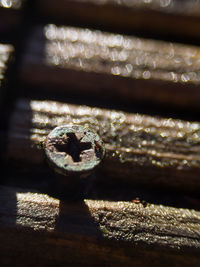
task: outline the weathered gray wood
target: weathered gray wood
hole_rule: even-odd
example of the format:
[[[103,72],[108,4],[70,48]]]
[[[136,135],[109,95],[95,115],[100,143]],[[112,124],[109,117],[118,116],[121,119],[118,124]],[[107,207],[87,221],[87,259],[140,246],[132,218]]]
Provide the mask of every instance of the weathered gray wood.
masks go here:
[[[81,203],[74,203],[64,202],[44,194],[31,192],[32,191],[0,186],[0,231],[1,243],[0,247],[1,263],[8,264],[15,262],[17,266],[24,266],[28,264],[39,266],[61,264],[73,266],[81,265],[88,266],[117,266],[133,266],[156,266],[172,264],[175,266],[198,266],[200,258],[200,213],[193,210],[179,209],[163,206],[153,205],[149,205],[145,207],[141,204],[136,204],[129,202],[113,202],[93,200],[85,200]]]
[[[62,93],[66,95],[74,93],[86,96],[97,96],[101,99],[109,99],[132,103],[137,100],[140,102],[161,104],[178,107],[199,110],[200,94],[200,48],[197,47],[170,43],[106,33],[85,29],[69,27],[57,27],[54,25],[47,25],[45,28],[38,27],[31,34],[23,59],[21,67],[20,78],[25,85],[33,85],[33,89],[40,87],[40,91],[45,90]]]
[[[50,0],[38,0],[36,1],[38,8],[43,16],[45,15],[52,19],[52,18],[56,18],[60,21],[67,23],[70,21],[82,23],[87,23],[93,27],[95,26],[114,29],[119,31],[119,29],[124,30],[140,31],[141,32],[165,35],[170,35],[189,37],[200,37],[199,31],[200,21],[200,0],[194,0],[187,1],[179,0],[153,0],[149,1],[133,0],[117,1],[119,0],[107,0],[103,1],[97,0],[62,0],[58,1]]]
[[[50,130],[59,125],[75,123],[88,126],[98,132],[105,143],[106,151],[106,155],[103,166],[97,171],[105,173],[111,177],[124,183],[129,182],[137,184],[143,184],[151,187],[155,185],[173,187],[178,189],[195,190],[199,190],[200,186],[200,123],[169,119],[165,119],[136,114],[130,114],[117,111],[73,105],[49,101],[37,101],[19,100],[11,117],[7,147],[7,151],[4,155],[8,163],[13,164],[20,162],[18,169],[26,168],[30,170],[39,166],[47,167],[42,146],[45,139]]]

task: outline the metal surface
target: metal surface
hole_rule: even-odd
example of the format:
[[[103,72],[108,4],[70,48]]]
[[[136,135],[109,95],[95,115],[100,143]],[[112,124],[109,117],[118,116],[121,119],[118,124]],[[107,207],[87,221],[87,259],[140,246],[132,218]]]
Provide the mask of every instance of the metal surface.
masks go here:
[[[45,152],[50,163],[57,172],[64,175],[67,175],[75,173],[80,175],[81,174],[87,175],[91,173],[100,163],[104,156],[105,152],[103,143],[98,135],[93,131],[88,128],[81,125],[62,125],[64,126],[57,127],[52,131],[49,134],[46,139],[44,144]]]

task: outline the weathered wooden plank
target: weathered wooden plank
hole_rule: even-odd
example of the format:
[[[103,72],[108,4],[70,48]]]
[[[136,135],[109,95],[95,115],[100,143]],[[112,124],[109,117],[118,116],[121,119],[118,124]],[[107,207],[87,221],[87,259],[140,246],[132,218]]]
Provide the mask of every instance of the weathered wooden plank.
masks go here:
[[[88,126],[99,133],[105,143],[106,149],[106,156],[103,165],[98,171],[100,173],[105,173],[111,177],[124,183],[129,182],[137,184],[143,184],[151,187],[156,185],[173,187],[178,189],[195,190],[199,190],[200,186],[200,123],[169,119],[158,118],[144,115],[123,113],[124,112],[79,106],[49,101],[33,101],[19,100],[10,119],[10,127],[8,139],[7,151],[4,156],[12,165],[17,162],[21,162],[18,167],[23,169],[26,166],[29,170],[38,166],[46,166],[42,144],[50,130],[59,125],[75,123]]]
[[[62,0],[58,1],[50,0],[36,0],[37,6],[43,16],[45,15],[51,18],[55,18],[65,23],[70,21],[82,23],[87,23],[94,27],[94,25],[100,27],[116,29],[117,31],[122,30],[127,30],[138,31],[148,33],[154,33],[165,35],[170,35],[189,37],[200,37],[199,31],[200,21],[200,1],[198,0],[183,1],[177,0],[153,0],[149,1],[131,0],[120,1],[116,0],[107,0],[103,1],[97,0]]]
[[[9,64],[12,58],[12,57],[14,50],[13,46],[10,45],[0,44],[0,105],[1,105],[4,92],[5,83],[6,77],[5,79],[7,69],[8,69]]]
[[[18,24],[19,26],[21,14],[20,13],[22,7],[23,1],[24,0],[0,0],[0,32],[5,32],[9,31],[16,28]]]
[[[15,262],[16,265],[24,266],[28,264],[40,266],[60,264],[92,266],[114,266],[118,265],[135,266],[159,266],[162,264],[168,265],[173,263],[173,266],[198,266],[200,254],[200,212],[192,210],[172,208],[167,206],[151,205],[145,206],[128,202],[115,202],[92,200],[85,200],[81,203],[72,203],[61,201],[44,194],[32,192],[28,190],[5,187],[0,186],[0,227],[1,247],[0,251],[1,259],[1,263],[8,264]]]
[[[106,33],[85,29],[69,27],[57,27],[54,25],[49,25],[43,28],[41,27],[36,28],[31,34],[27,49],[25,53],[21,67],[20,77],[23,83],[36,87],[41,86],[40,90],[46,88],[51,89],[56,93],[61,92],[66,95],[70,92],[82,95],[98,96],[98,98],[109,98],[113,101],[118,100],[131,103],[134,100],[151,103],[164,104],[168,106],[172,106],[199,110],[200,92],[200,75],[199,71],[200,61],[200,48],[197,47],[170,43]]]

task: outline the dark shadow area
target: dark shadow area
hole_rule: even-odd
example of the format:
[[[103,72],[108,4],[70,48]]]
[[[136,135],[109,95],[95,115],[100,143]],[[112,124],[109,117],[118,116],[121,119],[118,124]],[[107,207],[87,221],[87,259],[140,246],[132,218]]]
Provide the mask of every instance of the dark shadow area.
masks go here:
[[[3,227],[15,227],[16,225],[17,207],[17,201],[16,194],[16,190],[11,188],[10,189],[7,187],[2,187],[1,185],[0,190],[0,225]]]
[[[128,184],[122,181],[116,181],[110,177],[102,178],[97,176],[95,180],[93,181],[93,185],[91,189],[86,198],[91,199],[96,199],[112,201],[130,201],[134,203],[143,204],[145,208],[149,204],[161,205],[178,208],[182,208],[200,210],[200,200],[198,192],[179,191],[175,189],[163,187],[148,185],[140,185],[137,183]]]
[[[37,87],[25,86],[21,84],[20,89],[18,93],[18,98],[24,98],[36,100],[48,100],[57,101],[63,103],[67,103],[77,105],[84,105],[92,107],[97,107],[101,108],[127,112],[130,113],[137,113],[145,115],[162,117],[165,118],[169,118],[185,120],[191,121],[199,121],[200,116],[200,112],[198,110],[175,108],[177,107],[171,107],[163,105],[161,106],[158,104],[147,102],[129,101],[123,102],[118,98],[111,98],[103,99],[100,97],[93,97],[90,95],[81,95],[75,93],[76,89],[63,93],[55,94],[55,92],[47,88],[41,87],[43,88]],[[47,96],[47,91],[48,93],[48,99]]]
[[[53,170],[49,169],[47,162],[44,166],[35,166],[34,171],[30,172],[30,168],[19,172],[19,166],[14,165],[13,171],[9,171],[1,183],[1,185],[17,188],[35,190],[41,193],[47,194],[64,202],[77,203],[82,203],[84,198],[85,199],[115,201],[129,201],[137,204],[141,204],[145,207],[151,204],[160,205],[178,208],[200,210],[200,200],[198,192],[179,191],[175,189],[157,186],[139,185],[134,183],[130,184],[115,181],[107,177],[102,180],[101,177],[97,177],[96,175],[92,175],[87,178],[78,179],[72,176],[67,177],[56,174]]]
[[[98,224],[94,222],[94,218],[92,218],[91,213],[84,201],[76,202],[78,201],[66,201],[62,200],[60,201],[59,210],[59,215],[57,219],[55,227],[55,231],[65,232],[67,228],[67,230],[70,235],[80,236],[85,236],[89,238],[91,236],[95,237],[97,239],[101,237],[102,235],[99,230],[98,228]]]
[[[97,13],[101,14],[102,18],[100,19],[102,22],[95,18],[87,18],[87,12],[88,14],[87,5],[83,3],[81,11],[79,9],[79,14],[75,12],[74,8],[72,8],[72,16],[68,11],[67,13],[69,14],[63,17],[63,11],[61,16],[56,15],[54,11],[49,13],[45,10],[41,11],[36,2],[40,2],[39,1],[32,2],[30,15],[33,23],[40,24],[50,24],[65,25],[77,27],[87,28],[97,30],[102,30],[102,31],[128,35],[134,35],[140,38],[146,38],[187,44],[196,45],[200,45],[200,38],[196,36],[197,37],[188,36],[182,32],[182,34],[173,33],[166,30],[161,31],[158,26],[158,31],[145,27],[145,23],[141,18],[139,23],[138,21],[138,26],[130,28],[130,25],[126,25],[120,26],[120,23],[114,24],[112,17],[109,24],[107,17],[107,22],[103,20],[104,16],[104,10],[98,5],[93,11]],[[162,13],[158,14],[160,19],[164,18],[170,22],[170,16],[173,22],[176,17],[175,15],[168,16],[167,13]],[[187,16],[189,20],[198,21],[198,17],[194,18]],[[58,14],[63,3],[57,4],[58,10]],[[144,12],[139,16],[146,18],[146,12]],[[183,16],[180,15],[179,17],[183,22]],[[157,12],[155,12],[155,16],[158,16]],[[67,4],[69,7],[69,3],[66,3],[65,8]],[[118,20],[123,19],[121,16]],[[50,2],[50,10],[52,4]],[[79,3],[80,7],[82,5]],[[92,13],[92,9],[90,8],[90,9]],[[148,21],[151,23],[151,20]],[[137,19],[136,24],[137,26]],[[48,7],[45,8],[48,9]],[[131,15],[134,16],[134,14]]]

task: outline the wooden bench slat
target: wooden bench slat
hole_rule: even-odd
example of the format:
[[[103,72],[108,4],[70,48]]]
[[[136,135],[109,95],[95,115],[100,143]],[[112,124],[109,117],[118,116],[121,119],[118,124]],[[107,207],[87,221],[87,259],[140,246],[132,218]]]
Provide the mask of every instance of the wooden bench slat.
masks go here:
[[[20,77],[23,83],[36,87],[40,86],[40,91],[47,89],[57,93],[69,94],[76,93],[80,95],[97,97],[101,99],[111,99],[131,103],[136,100],[140,102],[161,104],[178,107],[199,110],[200,92],[200,75],[199,71],[200,61],[200,47],[197,47],[170,43],[106,33],[85,29],[70,27],[58,27],[54,25],[47,25],[45,28],[38,27],[31,34],[21,67]]]
[[[25,164],[29,168],[35,168],[36,165],[42,165],[46,168],[42,146],[43,142],[50,130],[59,125],[75,123],[88,126],[98,132],[105,143],[106,151],[106,155],[103,166],[97,171],[108,174],[115,179],[125,183],[127,182],[136,183],[152,186],[156,185],[173,187],[178,189],[195,190],[199,190],[200,186],[200,182],[199,178],[200,172],[200,123],[169,119],[160,118],[137,114],[130,114],[118,111],[100,109],[49,101],[30,101],[21,99],[17,103],[10,120],[10,126],[8,139],[7,152],[5,156],[8,162],[22,162],[18,165],[23,169]]]
[[[0,254],[2,263],[16,260],[17,265],[22,259],[26,262],[37,263],[41,266],[45,263],[86,264],[108,264],[112,265],[125,263],[129,265],[133,263],[142,264],[147,264],[151,266],[159,266],[167,260],[168,263],[173,262],[173,266],[188,266],[197,266],[200,256],[199,252],[200,248],[200,213],[193,210],[171,208],[166,206],[152,205],[145,207],[140,204],[136,204],[129,202],[115,202],[92,200],[85,200],[80,203],[71,203],[62,201],[41,193],[35,193],[30,190],[0,186],[0,211],[1,215],[0,226],[1,247]]]

